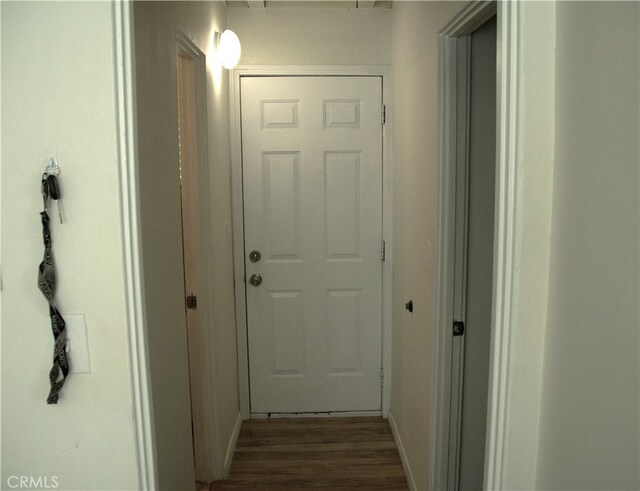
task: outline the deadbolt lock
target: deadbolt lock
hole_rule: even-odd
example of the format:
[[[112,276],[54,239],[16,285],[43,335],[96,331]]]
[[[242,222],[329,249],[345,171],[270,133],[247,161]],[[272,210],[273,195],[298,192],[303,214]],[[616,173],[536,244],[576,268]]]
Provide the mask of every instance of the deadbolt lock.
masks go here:
[[[249,257],[250,261],[253,263],[259,262],[261,258],[261,254],[258,250],[254,250],[250,252]]]

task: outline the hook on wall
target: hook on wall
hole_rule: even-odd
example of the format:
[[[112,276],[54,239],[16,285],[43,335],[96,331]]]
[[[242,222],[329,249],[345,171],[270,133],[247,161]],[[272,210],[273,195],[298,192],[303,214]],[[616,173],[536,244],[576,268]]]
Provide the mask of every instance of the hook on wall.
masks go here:
[[[57,177],[60,173],[60,169],[56,155],[47,157],[47,165],[43,173],[41,183],[41,191],[43,198],[44,210],[47,210],[48,200],[52,199],[56,201],[60,223],[63,223],[62,213],[59,200],[61,195]]]
[[[47,165],[44,171],[44,173],[48,176],[52,175],[55,176],[59,175],[60,171],[60,170],[57,157],[53,155],[47,157]]]

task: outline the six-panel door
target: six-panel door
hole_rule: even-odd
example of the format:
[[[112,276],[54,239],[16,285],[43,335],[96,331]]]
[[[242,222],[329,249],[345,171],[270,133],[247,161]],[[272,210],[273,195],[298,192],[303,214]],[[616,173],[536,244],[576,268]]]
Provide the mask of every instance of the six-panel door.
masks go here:
[[[245,252],[251,413],[362,411],[381,410],[381,318],[382,148],[382,83],[380,77],[243,77],[241,83],[243,173],[245,229]],[[252,275],[261,275],[262,282],[255,286],[248,281]],[[253,250],[260,252],[260,259],[253,263],[249,257]]]

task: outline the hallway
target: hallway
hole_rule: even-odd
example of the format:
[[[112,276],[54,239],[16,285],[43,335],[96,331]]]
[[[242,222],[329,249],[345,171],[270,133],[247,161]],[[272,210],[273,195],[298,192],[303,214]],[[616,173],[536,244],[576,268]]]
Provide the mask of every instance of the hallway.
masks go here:
[[[0,488],[81,490],[183,490],[231,476],[201,489],[405,489],[434,491],[453,488],[465,459],[449,451],[458,413],[448,410],[460,390],[441,375],[441,367],[460,367],[469,333],[468,303],[452,300],[445,278],[462,277],[463,268],[449,267],[445,255],[462,251],[469,234],[456,241],[448,228],[471,207],[442,192],[459,172],[448,163],[455,156],[468,168],[468,156],[448,130],[463,128],[442,109],[466,109],[458,96],[472,89],[454,74],[471,68],[462,57],[453,64],[447,55],[462,53],[443,38],[467,36],[478,20],[470,14],[477,8],[496,8],[496,149],[491,319],[489,385],[484,452],[485,488],[493,490],[640,490],[640,151],[640,2],[320,0],[88,1],[0,2],[1,88],[0,251],[0,355],[1,361]],[[332,253],[316,256],[335,267],[360,256],[361,247],[375,245],[377,265],[386,269],[382,308],[383,324],[380,409],[357,412],[386,418],[316,418],[304,420],[253,420],[249,367],[247,288],[265,305],[264,314],[287,328],[278,331],[281,364],[266,367],[294,381],[305,345],[333,349],[327,375],[354,373],[362,343],[352,321],[333,322],[331,344],[291,335],[294,315],[304,319],[303,285],[269,285],[267,249],[244,240],[243,195],[267,191],[283,205],[269,214],[300,231],[272,261],[305,261],[302,244]],[[316,229],[302,233],[307,214],[335,224],[350,210],[351,224],[365,223],[365,205],[352,184],[364,175],[365,155],[348,139],[322,151],[311,192],[301,187],[303,148],[281,144],[272,135],[298,131],[309,121],[297,96],[264,97],[255,111],[266,146],[253,164],[263,172],[262,186],[243,187],[241,79],[293,76],[383,76],[373,109],[367,110],[359,94],[323,97],[313,124],[331,136],[340,127],[353,133],[370,117],[383,125],[383,226],[372,241],[336,232],[333,250]],[[63,223],[52,215],[50,229],[56,265],[56,298],[65,320],[71,371],[57,405],[46,404],[56,330],[35,278],[42,256],[42,176],[51,157],[57,157]],[[183,244],[178,86],[186,81],[197,94],[198,186],[201,236],[193,250]],[[363,326],[360,286],[351,286],[344,267],[345,285],[322,287],[328,293],[305,316],[315,321],[339,310]],[[235,32],[242,45],[240,64],[229,72],[222,63],[221,36],[227,29]],[[194,377],[190,373],[185,304],[198,321]],[[185,293],[185,253],[199,256],[198,283]],[[176,70],[183,54],[200,66],[196,70]],[[320,282],[323,266],[298,277]],[[320,415],[318,408],[281,412]],[[316,205],[299,207],[312,192]],[[280,244],[284,235],[273,232],[269,241]]]
[[[296,488],[391,490],[403,490],[408,489],[400,459],[387,421],[381,418],[312,418],[306,419],[249,420],[243,424],[228,480],[213,483],[210,488],[203,484],[198,485],[199,490],[272,488],[270,489]]]

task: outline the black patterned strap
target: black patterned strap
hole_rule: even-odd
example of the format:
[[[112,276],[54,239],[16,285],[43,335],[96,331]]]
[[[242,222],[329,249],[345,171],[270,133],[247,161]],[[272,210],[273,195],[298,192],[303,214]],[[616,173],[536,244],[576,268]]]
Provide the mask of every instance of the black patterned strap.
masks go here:
[[[38,277],[38,286],[49,304],[49,311],[54,339],[55,340],[53,358],[53,364],[49,374],[50,390],[47,400],[48,405],[58,403],[59,394],[69,372],[69,365],[66,353],[66,342],[65,321],[55,305],[54,299],[56,283],[55,266],[53,258],[51,237],[49,225],[49,218],[47,212],[43,211],[41,215],[43,230],[43,240],[45,248],[43,261],[39,264]]]

